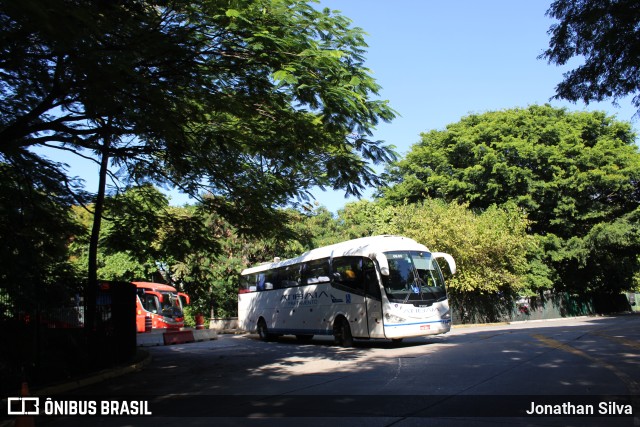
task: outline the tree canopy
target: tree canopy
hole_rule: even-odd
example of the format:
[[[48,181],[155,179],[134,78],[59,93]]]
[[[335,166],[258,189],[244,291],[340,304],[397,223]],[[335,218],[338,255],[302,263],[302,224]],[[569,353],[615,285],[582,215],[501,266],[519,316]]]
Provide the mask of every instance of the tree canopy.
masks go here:
[[[40,146],[52,147],[95,159],[98,164],[105,156],[121,169],[123,180],[146,180],[177,187],[198,197],[204,191],[221,197],[217,207],[235,222],[256,225],[247,212],[269,214],[268,209],[308,195],[307,190],[315,185],[345,189],[351,195],[379,181],[367,162],[383,162],[395,156],[390,148],[371,138],[375,124],[395,117],[385,101],[374,98],[379,88],[363,64],[366,45],[362,29],[352,28],[349,19],[328,10],[320,11],[301,0],[251,0],[228,3],[213,1],[174,3],[147,1],[113,2],[79,2],[63,0],[26,0],[22,2],[2,2],[0,12],[0,73],[3,104],[0,114],[0,152],[3,158],[25,156],[29,148]]]
[[[422,134],[422,138],[405,158],[395,163],[388,171],[390,187],[382,191],[387,203],[416,202],[428,197],[468,203],[471,209],[484,210],[495,204],[501,205],[514,202],[526,212],[530,221],[530,233],[540,236],[550,260],[557,268],[561,277],[557,282],[569,287],[632,287],[632,270],[638,271],[638,251],[640,243],[637,239],[638,225],[634,220],[640,208],[640,155],[629,123],[620,122],[600,112],[569,112],[547,106],[532,106],[525,109],[513,109],[468,116],[440,131],[435,130]],[[602,245],[615,246],[617,257],[606,262],[599,258],[605,254]],[[623,281],[617,280],[624,262],[635,267],[622,269],[627,272]],[[596,273],[590,268],[599,265]]]
[[[380,182],[370,165],[394,159],[393,149],[371,138],[377,122],[394,119],[394,112],[377,94],[379,87],[364,64],[365,43],[363,30],[352,27],[350,20],[325,8],[322,12],[303,0],[262,0],[173,2],[138,0],[119,2],[95,2],[60,0],[27,0],[20,2],[0,1],[0,158],[2,162],[23,162],[27,172],[44,165],[63,178],[65,192],[79,198],[63,165],[52,163],[35,149],[45,146],[93,160],[99,167],[99,186],[93,205],[95,213],[89,245],[87,284],[97,281],[98,244],[108,174],[126,185],[149,182],[180,189],[197,198],[208,193],[207,206],[232,222],[242,232],[272,233],[281,215],[275,208],[297,200],[308,200],[310,188],[328,186],[356,196],[365,188]],[[94,286],[87,286],[87,330],[92,330]],[[44,190],[53,194],[59,189],[51,187]]]
[[[73,200],[65,196],[64,182],[54,170],[43,168],[26,174],[24,165],[19,162],[0,163],[0,240],[2,244],[0,248],[0,320],[10,314],[15,306],[27,311],[45,301],[53,303],[61,301],[78,290],[80,285],[68,256],[68,241],[83,230],[71,219],[70,211]],[[58,188],[53,198],[42,189]]]
[[[551,26],[549,32],[551,36],[549,47],[541,56],[550,62],[559,65],[565,65],[573,58],[578,57],[585,60],[583,64],[564,74],[564,79],[556,88],[556,97],[565,99],[575,102],[580,100],[586,103],[613,98],[614,101],[628,95],[634,95],[633,104],[640,110],[640,29],[640,4],[634,0],[555,0],[547,11],[547,15],[560,21]]]

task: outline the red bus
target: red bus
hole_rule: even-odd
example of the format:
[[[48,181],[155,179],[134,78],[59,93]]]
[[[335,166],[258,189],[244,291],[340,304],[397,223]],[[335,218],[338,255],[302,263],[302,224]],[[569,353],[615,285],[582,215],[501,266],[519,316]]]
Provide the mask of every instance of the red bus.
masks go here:
[[[137,287],[136,326],[138,332],[145,332],[145,324],[150,317],[152,329],[178,329],[184,327],[184,320],[183,305],[190,303],[190,299],[187,294],[179,292],[172,286],[163,284],[147,282],[131,282]]]

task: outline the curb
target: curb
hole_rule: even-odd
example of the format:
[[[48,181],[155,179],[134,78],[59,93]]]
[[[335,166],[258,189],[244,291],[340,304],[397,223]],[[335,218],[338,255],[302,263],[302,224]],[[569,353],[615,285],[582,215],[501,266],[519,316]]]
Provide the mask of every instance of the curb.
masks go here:
[[[460,329],[476,327],[498,326],[510,325],[510,322],[496,322],[494,323],[490,323],[458,324],[454,324],[452,325],[452,329]]]
[[[218,334],[215,330],[211,329],[194,329],[193,331],[194,341],[198,342],[210,340],[214,340],[218,339]]]
[[[501,326],[514,325],[532,323],[538,323],[559,321],[571,319],[571,320],[578,319],[586,319],[593,318],[608,317],[601,315],[585,315],[583,316],[572,316],[555,318],[541,319],[520,320],[506,321],[490,323],[455,324],[451,328],[465,328],[480,327]]]
[[[186,329],[178,331],[164,331],[145,333],[137,333],[137,347],[161,346],[175,344],[181,344],[211,340],[216,340],[218,337],[217,331],[210,329]]]
[[[574,320],[578,320],[591,318],[604,317],[602,316],[593,315],[595,316],[588,316],[586,315],[584,316],[567,317],[559,318],[539,319],[512,321],[507,323],[510,324],[516,324],[537,323],[541,323],[548,322],[565,320],[569,319]]]

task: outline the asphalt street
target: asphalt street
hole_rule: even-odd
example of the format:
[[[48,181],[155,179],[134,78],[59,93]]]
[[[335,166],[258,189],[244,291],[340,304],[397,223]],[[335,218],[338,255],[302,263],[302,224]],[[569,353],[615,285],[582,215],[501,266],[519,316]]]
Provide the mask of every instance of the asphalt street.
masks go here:
[[[39,416],[35,421],[52,426],[98,424],[102,426],[173,425],[325,425],[410,426],[414,425],[463,426],[513,425],[524,426],[640,426],[640,315],[611,316],[455,328],[447,335],[405,340],[399,344],[388,341],[357,341],[353,348],[334,347],[330,337],[319,337],[308,343],[300,343],[292,337],[284,337],[274,342],[261,342],[256,335],[222,335],[214,341],[148,348],[152,361],[140,371],[72,391],[52,399],[101,401],[105,400],[144,401],[152,414],[133,417],[91,415],[80,417]],[[561,414],[536,413],[536,408],[574,412]]]

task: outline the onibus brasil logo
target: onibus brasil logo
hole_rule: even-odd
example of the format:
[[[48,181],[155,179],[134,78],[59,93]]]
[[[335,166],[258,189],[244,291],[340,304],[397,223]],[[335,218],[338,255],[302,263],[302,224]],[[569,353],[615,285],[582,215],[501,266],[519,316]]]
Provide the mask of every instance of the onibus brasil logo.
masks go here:
[[[148,401],[142,400],[86,400],[64,399],[64,400],[48,398],[30,397],[25,396],[23,397],[12,397],[7,399],[8,410],[7,414],[19,416],[32,415],[61,415],[65,416],[86,415],[101,415],[112,416],[116,415],[137,416],[153,415],[149,408]]]

